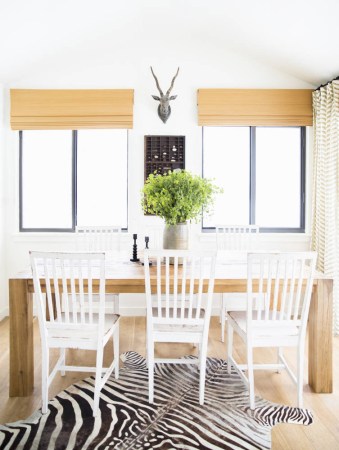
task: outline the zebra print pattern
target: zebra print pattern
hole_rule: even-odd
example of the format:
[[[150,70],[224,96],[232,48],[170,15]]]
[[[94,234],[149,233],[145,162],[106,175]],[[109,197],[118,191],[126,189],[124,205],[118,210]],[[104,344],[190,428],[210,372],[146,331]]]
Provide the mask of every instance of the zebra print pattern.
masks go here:
[[[40,410],[27,420],[0,426],[0,449],[56,449],[103,449],[126,450],[153,449],[271,449],[271,427],[281,422],[309,425],[313,422],[312,414],[307,410],[274,404],[260,398],[256,399],[256,410],[250,411],[248,404],[248,394],[245,387],[237,373],[227,374],[227,363],[222,359],[208,358],[205,397],[205,405],[199,406],[199,379],[197,365],[157,365],[155,371],[155,396],[153,405],[148,404],[148,375],[145,360],[136,352],[127,352],[121,356],[125,366],[121,369],[119,380],[109,379],[102,391],[100,401],[100,414],[96,418],[92,418],[92,402],[94,394],[94,379],[91,377],[71,386],[49,402],[49,412],[42,416]]]

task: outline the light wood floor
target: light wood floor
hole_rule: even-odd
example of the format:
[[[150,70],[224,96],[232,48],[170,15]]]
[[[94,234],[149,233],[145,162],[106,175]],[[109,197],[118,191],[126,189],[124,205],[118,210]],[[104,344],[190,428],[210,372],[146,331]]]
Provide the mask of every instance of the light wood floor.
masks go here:
[[[312,410],[315,417],[315,423],[307,427],[300,425],[279,425],[273,428],[272,437],[272,449],[277,450],[306,450],[310,449],[323,450],[332,450],[339,449],[339,381],[337,376],[339,364],[339,338],[334,338],[334,359],[335,377],[333,394],[313,394],[307,384],[304,388],[304,406]],[[35,320],[34,336],[35,342],[35,388],[32,396],[21,398],[8,398],[9,346],[9,322],[6,318],[0,324],[0,423],[7,423],[26,418],[41,406],[40,385],[41,380],[39,359],[40,355],[40,341],[37,320]],[[271,401],[292,406],[296,404],[296,388],[285,371],[280,374],[268,371],[256,371],[255,376],[256,394]],[[120,352],[134,350],[145,356],[145,317],[122,317],[120,337]],[[220,342],[220,326],[217,317],[212,317],[209,339],[209,356],[225,358],[225,345]],[[66,373],[65,377],[57,375],[50,389],[50,398],[75,381],[83,378],[88,374]],[[180,356],[186,354],[194,354],[195,350],[189,345],[171,345],[171,356]],[[87,352],[77,352],[74,361],[83,364],[89,364],[94,362],[94,355]],[[261,361],[275,361],[275,353],[269,349],[261,350]],[[169,344],[162,344],[157,346],[157,354],[165,356],[169,354]],[[244,358],[244,349],[240,342],[235,339],[236,347],[235,357]],[[294,350],[286,351],[287,359],[294,368]],[[111,356],[106,354],[106,359]]]

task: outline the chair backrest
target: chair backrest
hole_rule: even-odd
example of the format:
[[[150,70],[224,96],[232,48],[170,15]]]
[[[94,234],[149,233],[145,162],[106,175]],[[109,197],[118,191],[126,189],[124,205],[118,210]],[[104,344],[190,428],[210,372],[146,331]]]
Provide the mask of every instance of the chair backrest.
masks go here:
[[[163,248],[163,234],[164,226],[156,225],[149,225],[144,227],[143,234],[143,238],[148,237],[149,239],[148,245],[149,249],[154,249],[159,250]],[[145,248],[145,243],[141,241],[139,248]]]
[[[155,323],[183,325],[201,325],[204,321],[209,323],[213,295],[216,259],[216,251],[164,250],[149,250],[144,253],[145,282],[147,306],[147,319]],[[203,305],[203,293],[207,293],[206,303]],[[152,267],[149,266],[149,261],[152,261]]]
[[[290,253],[248,253],[248,270],[247,293],[248,297],[247,310],[248,329],[255,324],[274,327],[280,324],[300,326],[305,330],[309,311],[316,260],[317,256],[316,252],[294,252]]]
[[[256,251],[256,244],[258,239],[259,227],[255,225],[216,225],[216,234],[217,246],[218,250],[243,251]]]
[[[77,249],[81,251],[93,251],[97,252],[106,251],[119,251],[121,243],[121,226],[111,225],[113,226],[84,226],[76,228],[77,245]]]
[[[33,275],[34,289],[37,301],[37,309],[41,333],[44,338],[48,328],[63,328],[82,329],[89,326],[103,328],[105,300],[105,253],[70,253],[48,252],[33,252],[29,252]],[[98,320],[94,320],[95,311],[93,307],[93,292],[99,293],[100,305],[99,312],[96,316]]]

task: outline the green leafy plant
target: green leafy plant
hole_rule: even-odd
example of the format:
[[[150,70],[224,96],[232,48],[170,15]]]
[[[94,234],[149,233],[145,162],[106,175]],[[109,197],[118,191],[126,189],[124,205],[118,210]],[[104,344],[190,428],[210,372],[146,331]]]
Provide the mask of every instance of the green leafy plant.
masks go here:
[[[213,184],[212,180],[203,178],[184,170],[177,170],[164,175],[154,174],[150,174],[142,190],[142,196],[141,203],[144,212],[158,216],[164,219],[167,225],[175,225],[179,223],[183,223],[189,220],[193,220],[198,221],[204,209],[204,213],[210,213],[212,207],[217,193],[221,193],[222,189]]]

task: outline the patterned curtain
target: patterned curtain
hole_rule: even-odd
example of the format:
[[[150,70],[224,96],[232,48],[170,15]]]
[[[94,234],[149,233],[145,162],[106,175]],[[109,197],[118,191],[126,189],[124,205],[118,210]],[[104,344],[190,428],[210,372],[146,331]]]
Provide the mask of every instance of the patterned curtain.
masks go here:
[[[334,332],[339,335],[339,80],[335,80],[313,92],[314,136],[314,151],[313,210],[312,249],[318,251],[318,269],[334,279],[333,299],[334,303]]]

